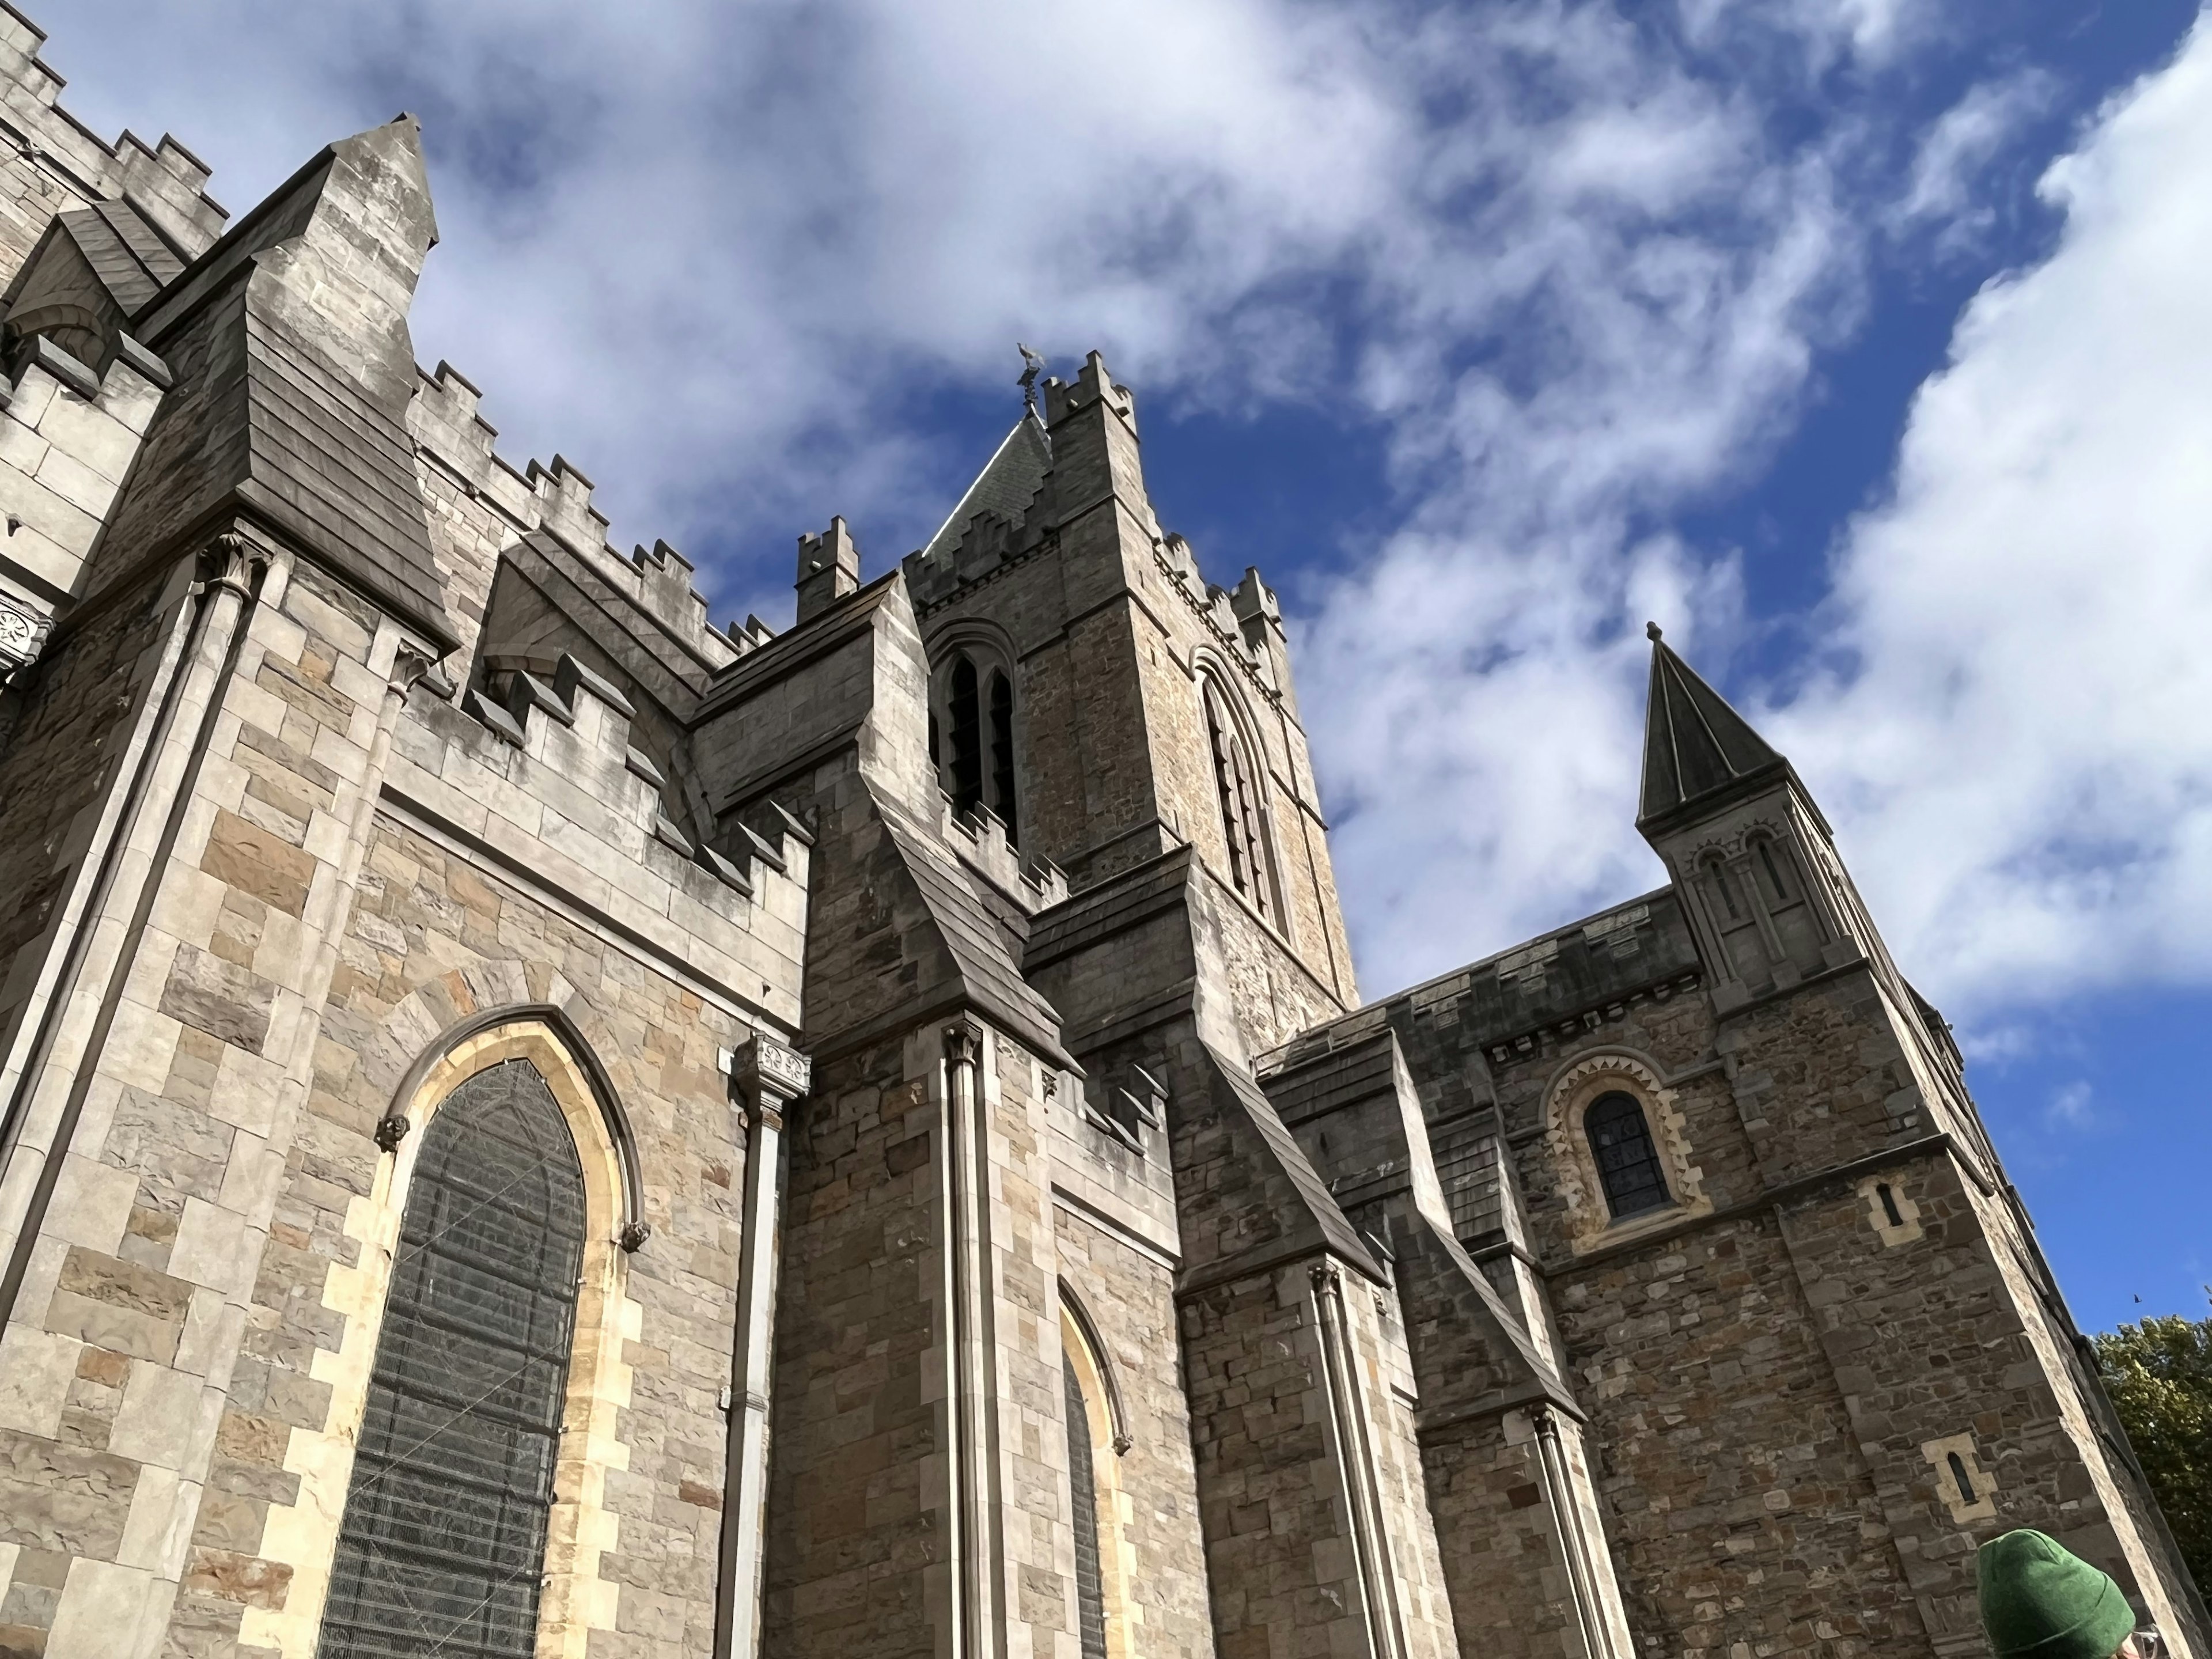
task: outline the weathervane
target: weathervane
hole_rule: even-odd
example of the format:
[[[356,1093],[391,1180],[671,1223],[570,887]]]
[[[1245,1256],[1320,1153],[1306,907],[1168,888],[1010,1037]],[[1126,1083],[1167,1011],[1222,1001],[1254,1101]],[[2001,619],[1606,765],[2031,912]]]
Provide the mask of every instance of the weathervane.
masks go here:
[[[1046,359],[1032,349],[1018,341],[1018,349],[1024,361],[1024,369],[1018,380],[1024,391],[1025,411],[1033,417],[1039,413],[1036,392],[1036,382],[1046,366]]]

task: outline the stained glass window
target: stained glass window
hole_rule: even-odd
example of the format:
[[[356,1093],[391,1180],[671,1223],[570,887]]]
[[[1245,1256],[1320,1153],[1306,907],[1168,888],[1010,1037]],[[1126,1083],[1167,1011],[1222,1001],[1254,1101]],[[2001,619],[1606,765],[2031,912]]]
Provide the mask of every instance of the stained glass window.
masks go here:
[[[1602,1095],[1589,1109],[1585,1124],[1612,1217],[1617,1220],[1665,1206],[1670,1201],[1662,1167],[1642,1107],[1634,1097],[1620,1091]]]

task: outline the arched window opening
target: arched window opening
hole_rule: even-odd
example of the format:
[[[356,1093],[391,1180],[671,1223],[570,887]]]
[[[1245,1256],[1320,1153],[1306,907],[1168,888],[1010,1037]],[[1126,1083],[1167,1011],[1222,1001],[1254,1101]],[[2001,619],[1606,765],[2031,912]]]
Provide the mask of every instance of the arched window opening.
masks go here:
[[[1787,902],[1791,896],[1776,858],[1771,841],[1763,836],[1755,842],[1758,855],[1772,898],[1778,903]]]
[[[1073,1356],[1063,1352],[1063,1380],[1075,1554],[1079,1645],[1082,1659],[1107,1659],[1104,1578],[1101,1555],[1097,1492],[1091,1414]]]
[[[1723,904],[1728,919],[1732,922],[1741,921],[1742,914],[1733,883],[1723,861],[1717,858],[1711,860],[1706,866],[1710,877]]]
[[[1879,1183],[1876,1188],[1877,1195],[1889,1226],[1900,1229],[1905,1224],[1891,1187],[1887,1183]]]
[[[933,659],[929,704],[930,760],[956,814],[966,818],[986,810],[1003,824],[1009,844],[1019,844],[1018,703],[1015,674],[1006,649],[988,639],[965,638],[943,646]]]
[[[982,738],[977,673],[973,661],[964,653],[955,659],[951,678],[951,794],[956,812],[971,813],[982,799]]]
[[[1015,779],[1012,685],[1003,669],[994,669],[990,677],[989,696],[992,791],[994,808],[1006,827],[1009,844],[1018,844],[1018,826]]]
[[[583,1174],[565,1117],[544,1079],[526,1060],[513,1059],[480,1072],[457,1088],[430,1118],[412,1174],[325,1606],[319,1650],[328,1659],[438,1653],[459,1659],[529,1659],[537,1649],[538,1600],[562,1418],[586,1228]]]
[[[1613,1219],[1619,1220],[1667,1206],[1670,1200],[1662,1166],[1641,1103],[1628,1093],[1615,1091],[1601,1096],[1590,1107],[1584,1123]]]
[[[1977,1501],[1977,1494],[1962,1459],[1956,1451],[1947,1453],[1948,1463],[1963,1504],[1972,1504]]]
[[[1201,691],[1219,807],[1227,846],[1231,880],[1235,888],[1272,921],[1274,914],[1269,881],[1263,805],[1259,774],[1219,691],[1210,678],[1201,678]]]

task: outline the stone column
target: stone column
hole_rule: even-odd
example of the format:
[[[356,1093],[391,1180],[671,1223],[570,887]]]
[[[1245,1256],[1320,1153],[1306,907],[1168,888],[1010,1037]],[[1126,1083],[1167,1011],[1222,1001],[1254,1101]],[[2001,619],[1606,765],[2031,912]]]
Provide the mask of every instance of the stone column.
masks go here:
[[[1575,1613],[1586,1659],[1632,1659],[1626,1640],[1626,1620],[1610,1565],[1601,1543],[1594,1551],[1589,1521],[1594,1506],[1581,1489],[1582,1460],[1571,1455],[1565,1434],[1579,1434],[1571,1421],[1563,1435],[1561,1413],[1549,1403],[1539,1403],[1530,1411],[1537,1441],[1547,1504],[1557,1528],[1557,1543],[1568,1574]]]
[[[1333,1261],[1323,1261],[1310,1270],[1323,1367],[1349,1522],[1375,1659],[1405,1659],[1407,1645],[1376,1480],[1371,1437],[1359,1385],[1358,1357],[1347,1324],[1340,1272]]]
[[[991,1430],[995,1364],[990,1304],[988,1143],[980,1072],[983,1059],[983,1029],[973,1019],[964,1018],[945,1027],[945,1255],[950,1267],[948,1405],[953,1443],[948,1462],[957,1524],[955,1651],[959,1659],[981,1659],[997,1651],[1000,1637],[996,1449]]]
[[[783,1181],[781,1136],[786,1114],[811,1086],[811,1063],[806,1057],[761,1032],[735,1055],[730,1079],[746,1125],[741,1255],[734,1328],[721,1541],[718,1576],[715,1655],[718,1659],[754,1659],[759,1648],[763,1534],[769,1480],[769,1417]]]

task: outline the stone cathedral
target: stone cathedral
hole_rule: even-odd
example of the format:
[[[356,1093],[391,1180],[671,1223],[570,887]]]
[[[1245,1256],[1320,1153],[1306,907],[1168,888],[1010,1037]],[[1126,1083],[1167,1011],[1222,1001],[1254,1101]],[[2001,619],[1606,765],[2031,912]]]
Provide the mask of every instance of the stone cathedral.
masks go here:
[[[1134,398],[1095,354],[1023,413],[925,549],[871,571],[842,520],[798,539],[795,624],[716,626],[673,548],[617,554],[574,466],[508,464],[459,372],[417,368],[407,313],[435,227],[416,125],[406,117],[325,149],[250,213],[227,216],[181,145],[99,141],[63,111],[34,27],[0,15],[4,374],[0,397],[0,1656],[7,1659],[1942,1659],[1980,1653],[1972,1552],[1998,1530],[2038,1526],[2108,1568],[2184,1659],[2212,1659],[2204,1615],[1970,1097],[1946,1025],[1890,958],[1806,784],[1655,632],[1638,826],[1665,866],[1658,890],[1380,1001],[1357,989],[1278,603],[1257,572],[1215,587],[1147,500]]]

